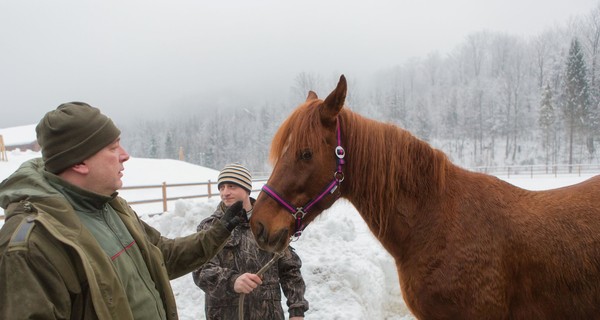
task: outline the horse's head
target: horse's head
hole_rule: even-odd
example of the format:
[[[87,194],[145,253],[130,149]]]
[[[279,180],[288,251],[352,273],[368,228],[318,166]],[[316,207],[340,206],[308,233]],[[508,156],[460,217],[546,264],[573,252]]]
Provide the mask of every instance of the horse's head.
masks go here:
[[[252,230],[260,247],[270,251],[279,251],[286,247],[291,237],[302,229],[324,210],[330,207],[339,196],[339,184],[344,177],[340,167],[343,163],[344,150],[339,147],[339,115],[344,104],[347,90],[346,78],[342,75],[337,86],[325,100],[320,100],[314,92],[309,92],[307,100],[295,110],[279,128],[272,141],[270,159],[274,166],[273,172],[256,201],[250,221]]]

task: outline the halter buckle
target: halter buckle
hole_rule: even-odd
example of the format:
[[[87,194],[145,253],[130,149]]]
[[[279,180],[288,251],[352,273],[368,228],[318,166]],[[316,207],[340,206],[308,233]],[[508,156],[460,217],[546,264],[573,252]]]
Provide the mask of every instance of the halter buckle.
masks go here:
[[[294,215],[296,219],[303,219],[304,217],[307,213],[305,212],[303,207],[297,207],[295,212]]]

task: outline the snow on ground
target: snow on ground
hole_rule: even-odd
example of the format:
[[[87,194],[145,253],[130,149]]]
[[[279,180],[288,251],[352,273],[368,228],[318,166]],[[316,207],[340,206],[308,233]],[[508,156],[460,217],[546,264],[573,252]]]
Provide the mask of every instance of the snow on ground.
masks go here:
[[[306,315],[306,319],[384,319],[389,320],[414,319],[401,297],[395,266],[391,257],[373,236],[352,205],[341,199],[309,226],[297,242],[291,243],[303,260],[302,272],[307,284],[306,297],[311,307]],[[125,164],[124,186],[134,186],[167,183],[179,183],[215,181],[218,171],[201,167],[180,161],[133,158]],[[200,221],[211,214],[218,203],[219,197],[170,201],[168,211],[160,215],[149,215],[162,210],[162,204],[137,205],[133,206],[144,219],[168,237],[175,237],[192,233]],[[181,320],[204,319],[204,296],[202,291],[194,285],[190,274],[172,281]],[[572,184],[585,180],[592,175],[562,175],[557,177],[549,176],[512,176],[503,180],[524,188],[534,190],[554,188]],[[38,152],[9,152],[9,162],[0,162],[0,179],[6,178],[25,160],[39,156]],[[120,193],[128,200],[134,201],[145,192],[127,190]]]

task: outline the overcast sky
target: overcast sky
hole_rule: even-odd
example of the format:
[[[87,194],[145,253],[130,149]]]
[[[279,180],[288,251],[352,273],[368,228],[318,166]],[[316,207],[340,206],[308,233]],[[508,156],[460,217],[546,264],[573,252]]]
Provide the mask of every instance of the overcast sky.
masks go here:
[[[1,0],[0,8],[0,128],[37,123],[44,113],[67,101],[84,101],[100,108],[118,123],[128,123],[135,117],[151,120],[187,111],[201,99],[207,103],[223,105],[242,99],[251,103],[277,102],[287,96],[296,76],[302,72],[358,78],[405,62],[409,57],[423,57],[434,51],[444,54],[463,41],[468,34],[481,31],[503,32],[520,36],[536,35],[548,28],[566,23],[570,18],[587,14],[600,3],[596,0],[421,0],[360,0],[220,0],[214,1],[192,0],[50,0]]]

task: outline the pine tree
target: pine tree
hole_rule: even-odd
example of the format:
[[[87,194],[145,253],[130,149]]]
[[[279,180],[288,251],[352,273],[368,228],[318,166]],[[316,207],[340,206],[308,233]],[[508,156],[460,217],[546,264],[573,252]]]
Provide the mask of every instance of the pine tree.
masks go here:
[[[166,137],[164,142],[165,158],[170,159],[177,159],[178,157],[178,153],[177,151],[178,149],[175,144],[172,131],[168,130],[166,134]]]
[[[569,165],[573,166],[573,146],[576,135],[580,136],[585,133],[585,122],[588,115],[589,101],[588,86],[586,76],[586,67],[583,52],[580,44],[576,37],[571,42],[567,60],[566,73],[564,87],[564,92],[565,98],[563,112],[564,112],[566,124],[568,132],[569,150]]]
[[[539,116],[538,123],[541,130],[544,138],[543,143],[543,147],[546,152],[546,157],[545,161],[547,166],[549,163],[550,157],[549,153],[551,148],[553,150],[554,143],[553,136],[554,138],[555,129],[554,124],[555,126],[556,117],[554,108],[552,104],[552,91],[548,83],[542,94],[542,98],[540,106]]]
[[[153,158],[158,158],[158,151],[157,142],[155,136],[153,136],[150,138],[150,142],[148,150],[148,157]]]

